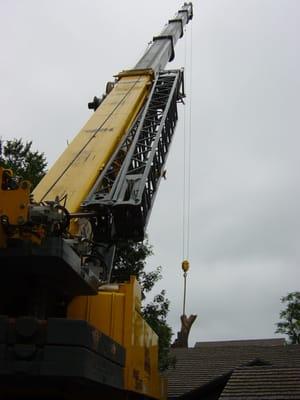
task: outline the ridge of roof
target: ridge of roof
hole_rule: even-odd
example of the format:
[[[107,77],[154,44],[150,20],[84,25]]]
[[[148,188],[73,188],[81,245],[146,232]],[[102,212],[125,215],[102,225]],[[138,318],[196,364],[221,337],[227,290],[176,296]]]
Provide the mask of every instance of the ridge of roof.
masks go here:
[[[239,346],[241,345],[246,346],[250,345],[263,346],[282,346],[286,343],[284,338],[268,338],[266,339],[246,339],[236,340],[214,341],[200,341],[195,343],[194,347],[210,347],[235,346]]]

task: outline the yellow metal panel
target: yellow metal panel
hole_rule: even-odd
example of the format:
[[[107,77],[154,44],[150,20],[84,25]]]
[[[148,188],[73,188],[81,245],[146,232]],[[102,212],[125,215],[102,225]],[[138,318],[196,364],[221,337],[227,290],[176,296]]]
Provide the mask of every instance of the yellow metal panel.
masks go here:
[[[124,343],[125,347],[129,347],[133,346],[134,341],[133,318],[133,313],[135,309],[135,296],[134,296],[136,288],[137,283],[134,277],[131,277],[130,283],[120,284],[120,292],[124,294],[125,298],[124,321]]]
[[[125,322],[124,318],[125,318],[124,312],[125,306],[125,298],[123,294],[116,293],[112,293],[113,302],[112,313],[112,317],[111,336],[115,341],[121,344],[125,343],[124,342],[124,326]]]
[[[96,327],[101,327],[101,331],[106,335],[111,336],[112,314],[112,297],[110,293],[99,293],[98,296],[93,297],[89,297],[89,320],[92,325]]]
[[[5,248],[7,245],[7,238],[3,227],[1,223],[0,228],[0,248]]]
[[[158,337],[153,330],[149,327],[149,331],[150,341],[149,345],[150,347],[150,352],[151,368],[156,371],[158,370],[158,356],[157,358],[158,350]]]
[[[107,335],[120,344],[124,346],[124,308],[125,298],[123,294],[106,292],[100,292],[95,296],[81,296],[74,298],[68,307],[67,317],[73,319],[82,319],[87,321],[96,328]]]
[[[140,393],[147,396],[158,399],[162,399],[162,390],[164,383],[161,379],[158,370],[158,337],[143,319],[140,313],[140,309],[141,293],[139,285],[134,277],[131,277],[130,282],[119,285],[118,291],[106,292],[100,292],[95,296],[83,296],[75,298],[68,307],[68,318],[83,319],[87,321],[96,328],[110,337],[125,347],[126,351],[126,357],[124,375],[125,387],[127,391]]]
[[[5,190],[2,188],[4,176],[5,173],[12,176],[12,170],[6,170],[0,167],[0,216],[5,216],[8,218],[9,224],[14,225],[21,225],[27,222],[28,216],[28,208],[30,201],[30,182],[26,181],[21,182],[19,187],[13,190]]]
[[[68,306],[67,315],[68,318],[73,319],[88,320],[88,297],[86,296],[81,296],[79,297],[75,297]]]
[[[66,196],[66,207],[71,212],[76,212],[88,194],[100,173],[107,163],[124,134],[131,125],[144,103],[149,90],[149,86],[152,78],[148,73],[144,75],[130,76],[121,77],[114,88],[101,104],[83,128],[52,167],[33,192],[36,201],[52,200]]]
[[[126,363],[126,367],[129,369],[128,382],[128,389],[140,392],[147,392],[145,385],[144,378],[144,351],[143,344],[144,326],[144,322],[141,316],[135,311],[134,314],[133,326],[134,342],[132,348],[130,349],[132,353],[131,355],[132,357],[131,363]]]

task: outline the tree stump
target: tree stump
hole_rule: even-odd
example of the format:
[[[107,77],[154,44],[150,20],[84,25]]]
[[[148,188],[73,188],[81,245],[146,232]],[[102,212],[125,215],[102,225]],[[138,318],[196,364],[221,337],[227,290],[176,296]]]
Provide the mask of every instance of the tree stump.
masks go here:
[[[173,348],[187,348],[188,346],[188,338],[191,327],[193,323],[197,317],[197,315],[190,315],[188,318],[185,314],[180,317],[181,321],[181,330],[177,333],[177,337],[174,342],[171,346]]]

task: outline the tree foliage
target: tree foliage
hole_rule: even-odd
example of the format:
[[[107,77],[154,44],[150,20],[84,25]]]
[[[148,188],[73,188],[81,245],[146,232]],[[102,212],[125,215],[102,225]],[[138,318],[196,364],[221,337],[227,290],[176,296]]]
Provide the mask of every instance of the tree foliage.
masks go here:
[[[280,312],[281,321],[276,324],[277,328],[276,333],[282,333],[287,335],[291,344],[300,344],[300,292],[291,292],[286,296],[281,299],[282,303],[286,304],[286,308]]]
[[[22,177],[22,179],[31,181],[32,189],[35,187],[45,174],[45,169],[47,165],[46,159],[43,153],[32,150],[32,142],[30,141],[24,143],[21,138],[6,141],[0,140],[0,166],[8,169],[12,169],[15,175]]]
[[[166,370],[169,366],[174,365],[175,361],[174,357],[170,357],[169,353],[172,335],[172,331],[170,327],[167,323],[167,315],[169,311],[169,300],[165,296],[165,292],[163,289],[160,294],[156,295],[153,300],[153,301],[147,304],[143,308],[143,316],[146,321],[152,328],[158,336],[159,340],[159,368],[161,371]]]
[[[135,275],[140,283],[142,291],[142,299],[145,299],[146,293],[150,292],[155,284],[161,277],[161,268],[159,267],[150,272],[145,272],[146,260],[149,256],[153,255],[153,249],[147,239],[143,242],[124,242],[118,245],[115,258],[114,267],[112,273],[112,281],[119,282],[129,281],[130,275]]]

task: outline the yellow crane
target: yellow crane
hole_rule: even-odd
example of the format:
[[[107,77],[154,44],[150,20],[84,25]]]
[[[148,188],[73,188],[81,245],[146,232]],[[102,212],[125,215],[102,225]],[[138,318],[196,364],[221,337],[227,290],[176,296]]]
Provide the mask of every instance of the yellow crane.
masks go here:
[[[1,266],[0,297],[0,398],[103,399],[164,399],[164,384],[158,372],[157,337],[141,316],[141,292],[135,278],[120,284],[113,284],[110,279],[116,245],[120,241],[129,240],[142,241],[172,140],[177,120],[177,105],[184,97],[183,70],[165,70],[166,63],[174,58],[174,47],[178,39],[183,36],[185,26],[193,17],[192,3],[186,3],[168,22],[159,36],[154,37],[151,45],[133,69],[119,73],[113,83],[108,83],[105,95],[100,99],[96,97],[89,105],[94,113],[31,194],[30,183],[19,179],[9,170],[0,167],[0,260]]]

